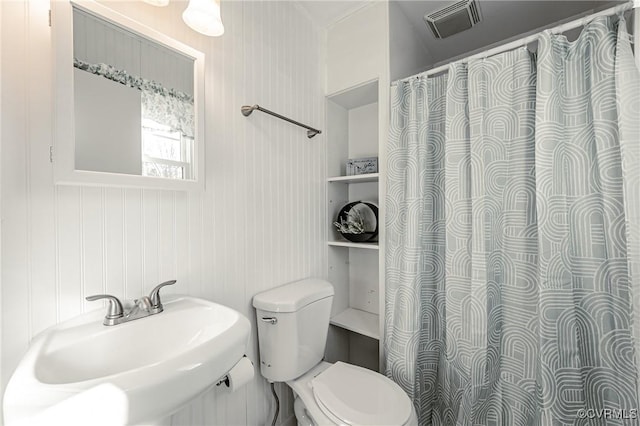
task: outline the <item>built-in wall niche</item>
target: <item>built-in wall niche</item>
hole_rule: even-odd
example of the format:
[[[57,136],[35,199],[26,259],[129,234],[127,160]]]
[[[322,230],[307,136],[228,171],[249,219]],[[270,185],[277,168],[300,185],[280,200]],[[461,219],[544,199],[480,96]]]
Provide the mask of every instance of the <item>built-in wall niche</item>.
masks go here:
[[[328,342],[327,359],[334,361],[341,360],[375,370],[380,368],[379,354],[381,330],[380,311],[382,292],[382,284],[379,273],[379,261],[381,242],[378,238],[367,242],[352,242],[345,239],[332,224],[327,236],[329,268],[328,276],[336,291],[333,308]],[[356,201],[365,201],[379,205],[380,199],[379,172],[350,176],[346,175],[346,164],[349,159],[379,157],[379,125],[378,80],[373,80],[327,97],[328,179],[328,216],[333,223],[344,204]],[[379,228],[383,222],[379,209],[378,222]]]
[[[330,179],[346,176],[346,162],[349,158],[373,156],[378,156],[378,79],[327,97],[327,117],[328,123],[327,136],[330,147],[328,154],[328,175]]]
[[[326,360],[333,363],[341,361],[360,366],[375,371],[380,371],[379,364],[379,339],[370,337],[338,326],[332,326],[329,330],[327,341],[327,349],[325,355]]]
[[[204,54],[192,48],[93,1],[62,1],[52,2],[52,21],[54,56],[55,96],[55,138],[51,154],[57,184],[89,184],[176,189],[203,189],[204,178]]]
[[[374,173],[346,176],[346,164],[349,159],[373,157],[378,157],[379,146],[378,121],[379,109],[378,100],[378,79],[328,97],[327,102],[327,133],[329,147],[328,152],[328,191],[329,217],[335,219],[342,206],[353,201],[367,201],[379,205],[379,188],[378,181],[379,173]],[[334,226],[330,230],[329,240],[330,244],[341,245],[347,243]],[[354,243],[358,246],[377,246],[377,242],[370,243]]]

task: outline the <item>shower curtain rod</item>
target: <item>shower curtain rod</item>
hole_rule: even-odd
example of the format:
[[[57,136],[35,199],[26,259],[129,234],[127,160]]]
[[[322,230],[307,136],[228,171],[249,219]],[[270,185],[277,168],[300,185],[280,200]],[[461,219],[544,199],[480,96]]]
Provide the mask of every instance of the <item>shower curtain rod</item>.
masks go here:
[[[246,105],[241,107],[241,111],[244,116],[247,117],[255,110],[257,110],[268,114],[306,129],[307,129],[307,137],[312,138],[318,134],[322,133],[320,130],[313,128],[294,120],[274,112],[267,109],[263,108],[256,104],[257,105],[249,106]]]
[[[443,72],[448,70],[450,64],[456,62],[467,63],[469,60],[476,59],[486,58],[506,51],[513,50],[519,47],[525,47],[530,43],[537,41],[542,31],[537,33],[493,48],[444,65],[404,78],[392,82],[392,86],[400,82],[406,82],[418,77],[425,77]],[[554,34],[562,33],[585,25],[592,20],[601,16],[608,16],[636,8],[640,7],[640,0],[633,0],[624,4],[612,7],[608,9],[557,26],[543,31],[550,31]]]

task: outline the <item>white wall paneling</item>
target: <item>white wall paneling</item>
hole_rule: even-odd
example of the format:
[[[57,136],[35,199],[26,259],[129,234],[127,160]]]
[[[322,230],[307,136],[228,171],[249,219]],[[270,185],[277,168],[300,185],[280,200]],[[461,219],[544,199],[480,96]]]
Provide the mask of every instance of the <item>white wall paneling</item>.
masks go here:
[[[165,292],[187,294],[223,303],[243,313],[255,324],[251,298],[258,292],[308,276],[327,276],[326,141],[325,133],[309,140],[302,129],[257,112],[247,119],[239,111],[241,105],[256,103],[322,129],[324,124],[324,94],[320,52],[321,34],[291,2],[222,2],[222,14],[227,32],[221,38],[209,38],[196,34],[183,24],[180,16],[187,2],[173,0],[166,8],[155,8],[141,2],[104,2],[109,6],[206,53],[206,188],[203,193],[129,188],[54,186],[49,154],[53,123],[48,0],[31,0],[0,3],[1,79],[1,238],[1,379],[3,388],[33,336],[43,329],[97,306],[84,300],[87,295],[105,292],[130,299],[147,293],[159,281],[176,278],[179,282]],[[212,389],[174,417],[174,424],[221,425],[254,425],[266,423],[272,399],[268,385],[259,375],[253,382],[233,394],[221,389]],[[292,415],[291,393],[283,386],[278,386],[283,399],[281,419]],[[258,346],[254,330],[247,355],[258,365]]]
[[[333,94],[377,78],[388,79],[388,69],[389,65],[388,54],[389,39],[388,2],[384,1],[377,1],[340,21],[328,28],[327,41],[327,94]]]

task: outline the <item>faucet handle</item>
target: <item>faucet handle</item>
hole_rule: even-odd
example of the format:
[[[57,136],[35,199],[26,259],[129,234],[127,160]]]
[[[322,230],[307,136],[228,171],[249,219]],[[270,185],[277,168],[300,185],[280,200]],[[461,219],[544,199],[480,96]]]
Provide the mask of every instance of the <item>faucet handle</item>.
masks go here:
[[[102,299],[108,299],[109,303],[107,314],[105,317],[104,322],[105,325],[113,325],[117,323],[116,320],[123,317],[123,308],[122,304],[118,298],[114,296],[105,294],[99,294],[86,297],[86,301],[94,301]]]
[[[153,313],[158,313],[163,311],[163,305],[162,305],[159,292],[162,287],[175,284],[177,280],[171,280],[162,283],[156,286],[151,292],[149,297],[151,302],[151,306],[150,311]]]

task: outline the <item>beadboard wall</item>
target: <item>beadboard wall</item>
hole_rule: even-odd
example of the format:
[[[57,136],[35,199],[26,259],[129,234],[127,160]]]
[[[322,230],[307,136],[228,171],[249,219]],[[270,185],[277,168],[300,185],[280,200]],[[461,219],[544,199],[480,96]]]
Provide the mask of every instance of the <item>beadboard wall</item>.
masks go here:
[[[251,300],[255,293],[301,278],[326,275],[327,265],[325,241],[327,217],[325,212],[326,144],[323,134],[309,140],[304,130],[257,112],[248,118],[241,116],[240,105],[256,103],[316,127],[324,128],[324,97],[321,52],[322,34],[293,2],[252,1],[222,1],[222,11],[226,32],[220,39],[200,36],[184,25],[180,16],[187,3],[174,0],[164,9],[138,2],[106,1],[107,5],[206,53],[206,191],[191,192],[54,185],[49,157],[54,119],[51,71],[51,33],[48,23],[49,0],[0,2],[1,80],[1,275],[1,381],[3,388],[35,333],[97,306],[84,300],[85,296],[104,292],[131,299],[147,293],[159,282],[175,278],[179,282],[164,293],[183,293],[216,301],[237,309],[255,323]],[[172,418],[175,425],[256,425],[266,423],[272,399],[268,385],[258,374],[252,383],[233,394],[219,388],[210,391]],[[253,330],[248,355],[258,366],[257,335]],[[290,395],[284,397],[284,418],[292,414]]]

